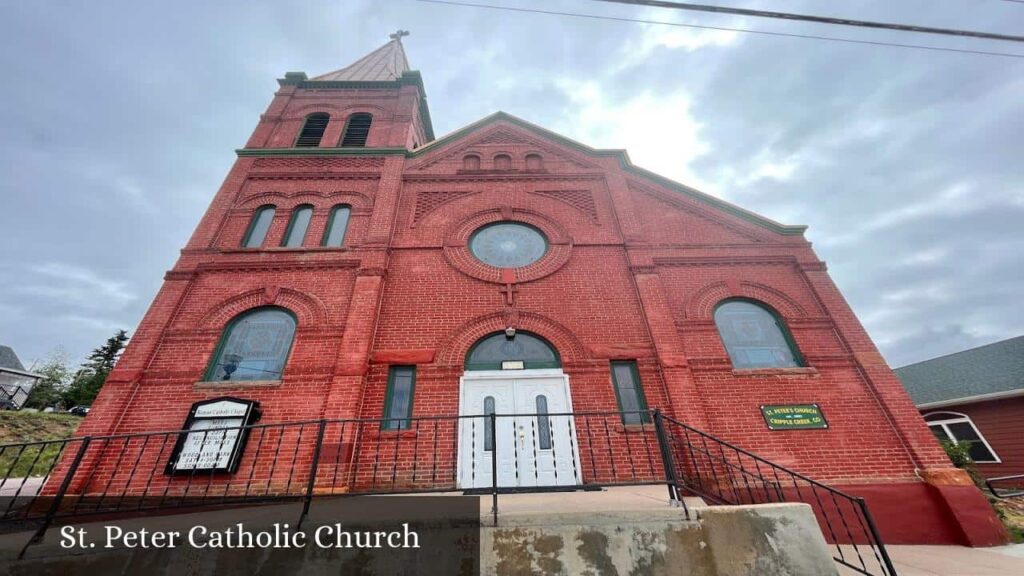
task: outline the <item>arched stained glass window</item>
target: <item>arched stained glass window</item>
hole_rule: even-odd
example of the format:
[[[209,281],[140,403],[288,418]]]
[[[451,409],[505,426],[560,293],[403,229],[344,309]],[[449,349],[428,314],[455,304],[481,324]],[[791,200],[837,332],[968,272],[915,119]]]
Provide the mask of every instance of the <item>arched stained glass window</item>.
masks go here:
[[[205,376],[206,381],[235,381],[280,380],[292,345],[296,323],[291,313],[281,308],[273,307],[264,307],[241,314],[231,321],[225,330]]]
[[[276,211],[276,207],[272,205],[266,205],[257,209],[253,216],[243,242],[243,246],[249,248],[256,248],[261,247],[274,217]]]
[[[332,209],[324,235],[322,242],[322,246],[339,247],[343,246],[351,212],[351,207],[348,205],[337,205]]]
[[[552,441],[550,426],[550,420],[548,416],[548,410],[547,399],[545,395],[538,395],[535,400],[536,404],[538,439],[538,447],[542,450],[550,450]]]
[[[302,247],[313,212],[313,207],[310,205],[301,205],[293,210],[282,244],[285,247]]]
[[[738,369],[798,367],[804,365],[784,325],[775,313],[761,304],[745,300],[729,300],[720,304],[715,311],[714,318],[716,326],[734,367]]]
[[[478,341],[469,351],[466,358],[466,370],[503,370],[503,363],[510,362],[515,363],[522,362],[523,369],[542,368],[557,368],[561,366],[560,360],[556,350],[546,340],[531,334],[518,331],[510,339],[505,332],[496,333],[485,337]]]
[[[493,432],[489,418],[483,418],[484,436],[484,451],[491,452],[494,450],[494,443]],[[493,396],[487,396],[484,400],[484,415],[488,416],[495,413],[495,400]]]
[[[325,113],[315,113],[308,116],[294,146],[299,147],[318,147],[329,122],[329,115]]]

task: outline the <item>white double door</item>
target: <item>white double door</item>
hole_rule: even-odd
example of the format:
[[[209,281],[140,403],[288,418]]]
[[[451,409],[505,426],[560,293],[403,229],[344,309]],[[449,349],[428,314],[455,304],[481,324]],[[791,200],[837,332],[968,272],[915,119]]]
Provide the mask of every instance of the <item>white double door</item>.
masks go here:
[[[498,486],[504,488],[575,485],[579,483],[579,464],[578,449],[572,416],[564,414],[572,412],[567,376],[559,370],[525,370],[521,371],[469,371],[461,378],[460,414],[466,417],[460,421],[459,442],[459,482],[462,489],[492,487],[493,470],[497,471]],[[488,414],[497,414],[493,432]]]

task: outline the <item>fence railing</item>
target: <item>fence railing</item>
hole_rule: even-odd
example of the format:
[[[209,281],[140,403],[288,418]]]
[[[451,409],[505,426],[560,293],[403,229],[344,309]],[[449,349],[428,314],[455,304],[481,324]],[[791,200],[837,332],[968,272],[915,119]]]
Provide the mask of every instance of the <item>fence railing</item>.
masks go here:
[[[497,522],[499,494],[588,489],[612,486],[664,484],[672,498],[683,504],[682,494],[687,491],[715,504],[748,504],[789,501],[807,502],[813,507],[826,537],[836,545],[836,561],[864,574],[889,576],[895,574],[863,500],[840,492],[653,411],[413,417],[400,419],[318,420],[224,428],[94,436],[0,446],[0,526],[37,522],[36,542],[53,522],[88,516],[130,514],[150,511],[282,501],[303,502],[300,525],[316,496],[429,493],[462,491],[491,496],[493,521]],[[236,453],[240,455],[230,471],[223,470]]]
[[[1006,476],[987,478],[985,481],[986,486],[993,495],[999,498],[1010,498],[1024,496],[1024,475],[1011,475]]]
[[[804,502],[812,507],[824,535],[831,545],[835,561],[861,574],[892,576],[896,573],[864,499],[847,494],[668,417],[659,416],[658,421],[664,432],[671,485],[697,495],[714,504],[730,505],[787,502]]]

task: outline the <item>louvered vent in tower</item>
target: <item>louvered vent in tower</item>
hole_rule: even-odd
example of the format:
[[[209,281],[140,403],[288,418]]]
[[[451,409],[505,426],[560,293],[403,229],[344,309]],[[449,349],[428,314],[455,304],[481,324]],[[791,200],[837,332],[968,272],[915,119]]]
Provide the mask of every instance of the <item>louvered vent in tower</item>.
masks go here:
[[[320,113],[313,114],[308,117],[296,143],[296,147],[318,147],[329,121],[329,115]]]
[[[366,144],[372,120],[371,114],[360,113],[352,115],[348,122],[342,142],[342,147],[364,147]]]

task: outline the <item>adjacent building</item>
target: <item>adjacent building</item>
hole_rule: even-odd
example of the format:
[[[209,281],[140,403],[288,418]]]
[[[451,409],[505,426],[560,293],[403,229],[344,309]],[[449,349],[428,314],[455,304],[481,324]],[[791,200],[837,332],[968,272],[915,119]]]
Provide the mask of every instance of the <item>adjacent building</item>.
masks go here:
[[[42,375],[37,374],[27,371],[13,349],[8,346],[0,345],[0,403],[3,403],[3,409],[19,409],[23,407],[36,383],[41,379]]]
[[[978,471],[987,478],[1024,475],[1024,335],[1014,338],[916,363],[895,370],[932,432],[939,440],[968,443],[970,455]],[[1024,479],[1015,484],[1024,484]]]

